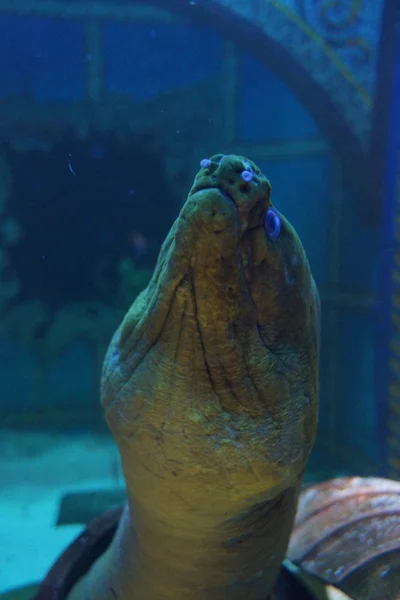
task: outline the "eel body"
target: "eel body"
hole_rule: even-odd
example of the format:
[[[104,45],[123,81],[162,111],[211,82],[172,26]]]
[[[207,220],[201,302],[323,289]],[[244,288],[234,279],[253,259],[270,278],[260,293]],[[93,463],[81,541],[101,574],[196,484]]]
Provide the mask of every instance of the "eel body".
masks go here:
[[[315,438],[317,419],[319,334],[320,311],[318,294],[301,241],[288,221],[272,206],[270,184],[254,163],[240,156],[217,155],[203,161],[187,199],[163,245],[150,283],[134,302],[112,340],[104,362],[101,386],[101,400],[107,421],[120,452],[128,500],[112,544],[69,594],[69,600],[214,600],[265,600],[273,585],[286,552],[295,514],[302,474]]]

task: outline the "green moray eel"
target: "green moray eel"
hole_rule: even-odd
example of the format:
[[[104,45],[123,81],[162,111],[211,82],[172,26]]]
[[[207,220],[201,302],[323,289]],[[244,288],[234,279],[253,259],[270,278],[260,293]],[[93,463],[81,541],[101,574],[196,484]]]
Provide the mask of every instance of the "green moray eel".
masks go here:
[[[101,399],[107,422],[119,448],[127,490],[128,502],[111,545],[73,589],[68,600],[211,600],[266,599],[285,555],[294,518],[302,475],[315,437],[318,410],[319,298],[302,244],[289,222],[271,205],[271,185],[253,162],[234,155],[217,155],[203,161],[187,199],[162,246],[151,282],[135,301],[112,339],[105,359],[101,385]]]

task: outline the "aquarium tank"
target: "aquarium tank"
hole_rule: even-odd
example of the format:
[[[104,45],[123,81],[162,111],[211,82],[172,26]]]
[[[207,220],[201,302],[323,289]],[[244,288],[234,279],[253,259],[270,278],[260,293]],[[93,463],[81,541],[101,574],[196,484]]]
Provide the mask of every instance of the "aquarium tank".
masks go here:
[[[391,0],[0,0],[0,600],[243,600],[400,600],[400,1]]]

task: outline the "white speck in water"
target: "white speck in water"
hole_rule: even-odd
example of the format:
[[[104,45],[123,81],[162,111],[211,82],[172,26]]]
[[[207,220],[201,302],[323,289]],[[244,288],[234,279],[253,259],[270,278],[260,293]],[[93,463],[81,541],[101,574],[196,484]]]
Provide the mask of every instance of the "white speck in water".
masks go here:
[[[92,55],[91,54],[87,54],[86,56],[86,60],[89,61],[93,60],[92,59]]]
[[[334,572],[335,577],[339,577],[344,571],[345,570],[344,566],[341,566],[337,568]]]
[[[68,164],[68,167],[71,173],[76,177],[76,174],[73,168],[72,169],[71,160],[71,154],[67,155],[70,157]]]
[[[332,577],[333,573],[334,573],[332,569],[328,568],[325,573],[326,578],[330,579]]]
[[[193,6],[196,5],[196,1],[194,0],[189,0],[189,5]]]
[[[380,572],[380,577],[383,578],[387,576],[390,572],[390,567],[388,567],[386,568]]]
[[[179,134],[180,134],[180,130],[176,130],[176,133]]]

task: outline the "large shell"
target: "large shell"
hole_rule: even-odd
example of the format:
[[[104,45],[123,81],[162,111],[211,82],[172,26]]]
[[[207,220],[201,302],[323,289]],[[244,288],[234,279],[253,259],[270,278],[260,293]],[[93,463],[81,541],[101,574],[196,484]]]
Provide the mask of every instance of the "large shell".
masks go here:
[[[400,482],[377,478],[344,477],[318,484],[305,489],[300,497],[295,526],[290,542],[288,553],[289,559],[307,573],[335,586],[356,600],[400,600]]]

